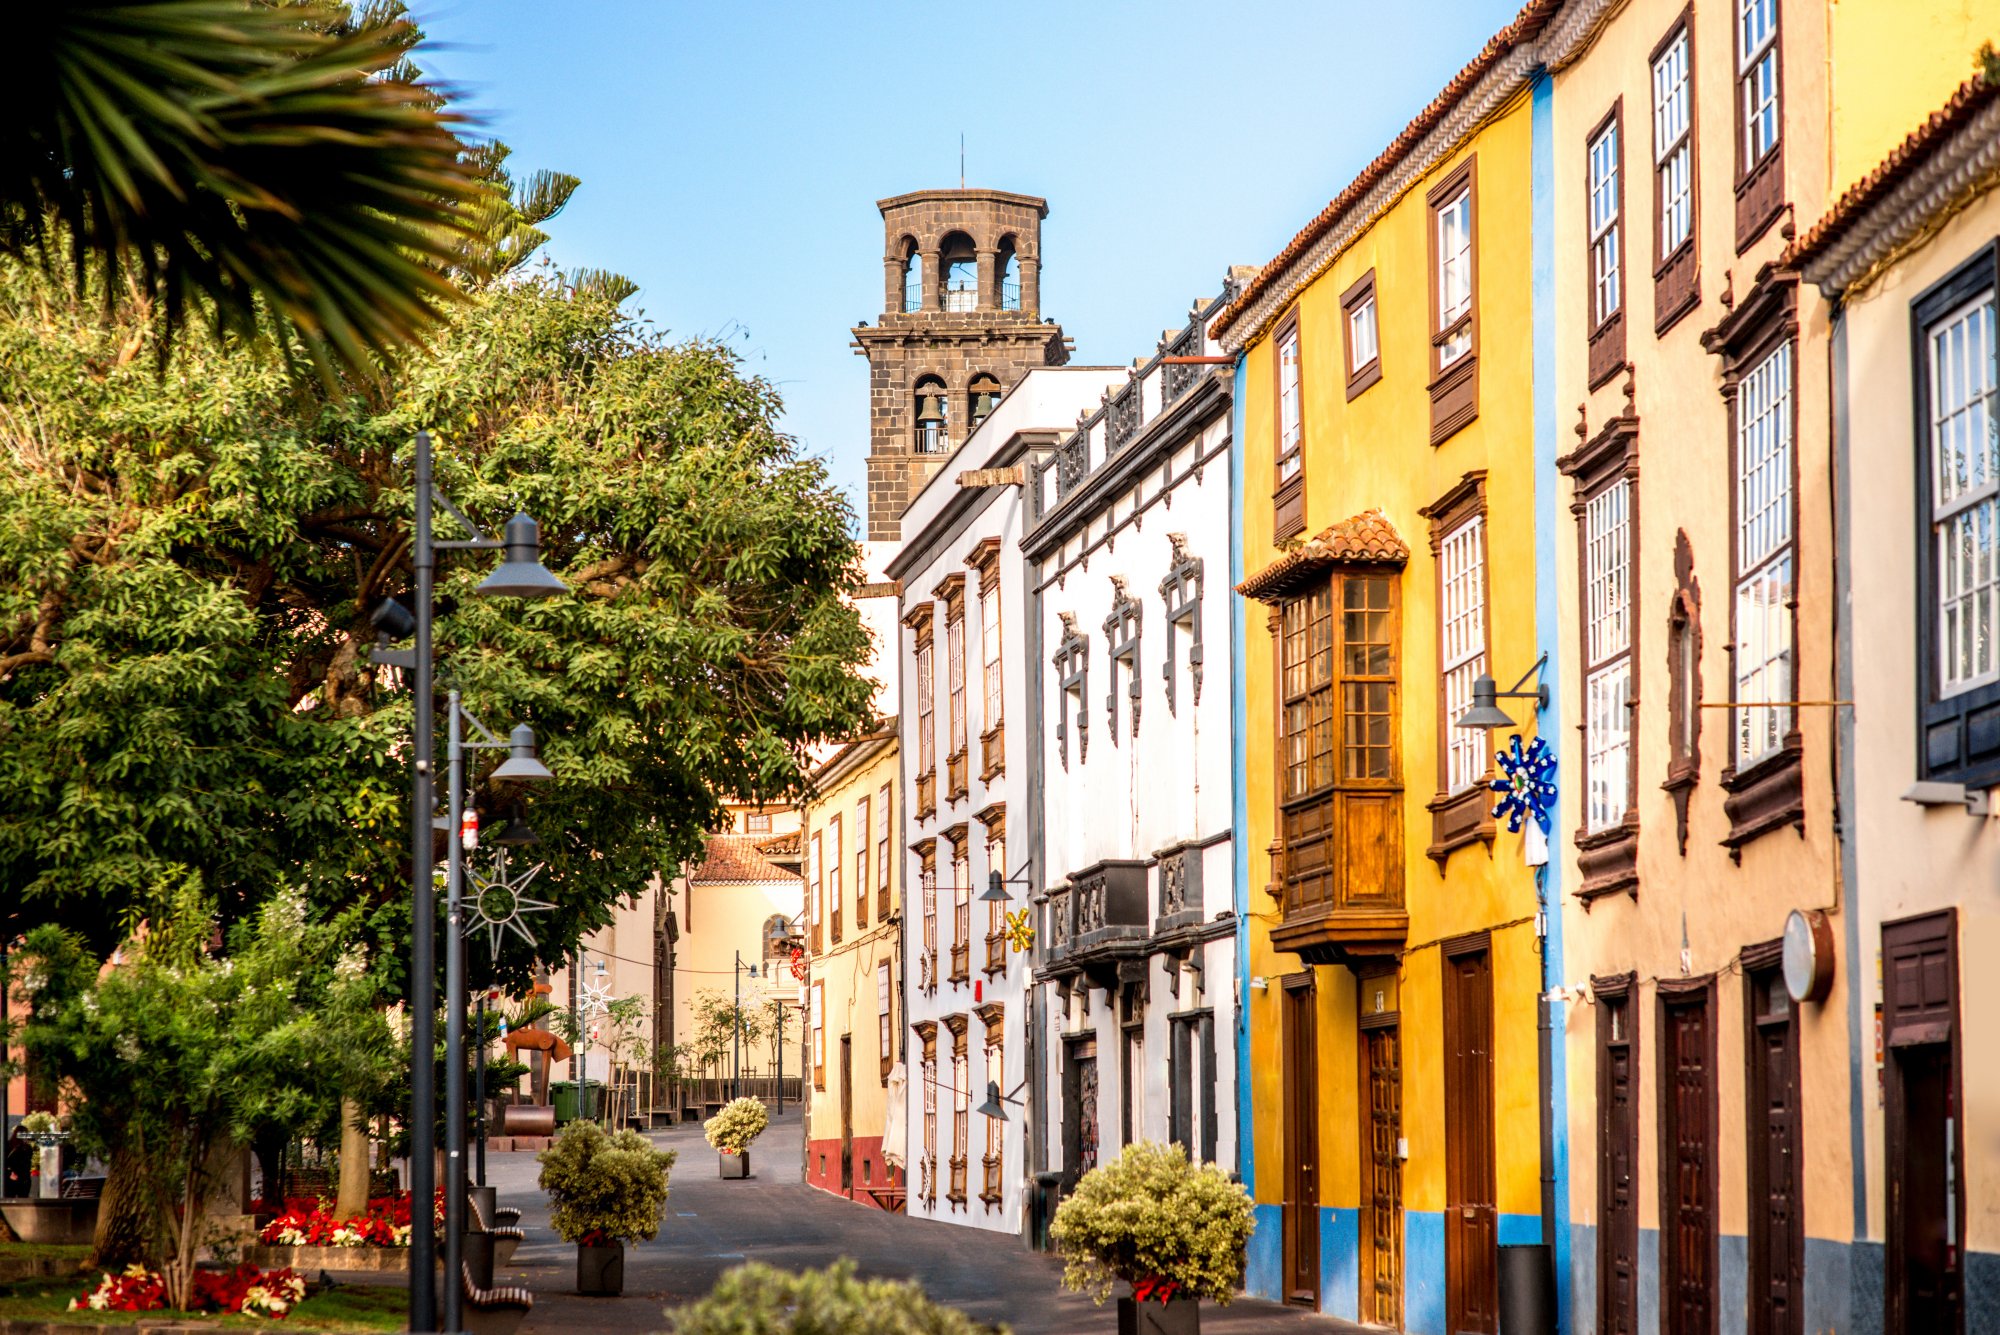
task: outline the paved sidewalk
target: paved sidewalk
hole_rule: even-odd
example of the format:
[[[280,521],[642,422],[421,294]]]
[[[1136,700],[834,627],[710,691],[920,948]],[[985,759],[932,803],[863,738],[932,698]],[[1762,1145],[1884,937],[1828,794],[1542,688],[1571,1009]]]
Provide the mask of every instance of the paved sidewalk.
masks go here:
[[[527,1236],[501,1282],[526,1284],[535,1294],[535,1307],[523,1335],[579,1335],[583,1332],[655,1332],[665,1330],[662,1308],[705,1294],[723,1271],[750,1258],[789,1269],[813,1268],[850,1256],[864,1275],[918,1280],[932,1297],[988,1322],[1005,1321],[1017,1335],[1109,1335],[1118,1328],[1115,1302],[1101,1308],[1059,1286],[1060,1262],[1028,1250],[1013,1236],[882,1213],[805,1186],[801,1178],[802,1135],[799,1114],[789,1109],[753,1147],[751,1180],[722,1181],[715,1156],[692,1124],[652,1136],[657,1144],[680,1152],[661,1233],[655,1241],[630,1247],[626,1258],[625,1295],[619,1299],[589,1299],[574,1294],[575,1249],[550,1233],[533,1154],[490,1155],[487,1180],[498,1187],[501,1203],[521,1208]],[[1247,1335],[1251,1332],[1360,1332],[1360,1327],[1267,1303],[1241,1300],[1227,1307],[1204,1304],[1203,1329],[1210,1335]]]

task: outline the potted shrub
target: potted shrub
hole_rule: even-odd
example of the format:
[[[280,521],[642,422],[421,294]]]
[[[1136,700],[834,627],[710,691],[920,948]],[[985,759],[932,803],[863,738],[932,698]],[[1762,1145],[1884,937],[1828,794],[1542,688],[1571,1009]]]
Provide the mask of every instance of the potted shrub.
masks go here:
[[[769,1115],[762,1102],[754,1098],[740,1097],[729,1102],[704,1124],[705,1138],[720,1154],[720,1177],[743,1179],[749,1175],[749,1146],[769,1125]]]
[[[68,1137],[68,1131],[56,1115],[46,1111],[34,1111],[27,1114],[16,1126],[15,1133],[17,1137],[33,1145],[38,1153],[30,1174],[35,1178],[35,1197],[40,1198],[58,1198],[61,1194],[60,1174],[61,1146]]]
[[[595,1123],[580,1121],[571,1123],[538,1159],[542,1166],[539,1183],[551,1202],[551,1227],[564,1240],[578,1244],[577,1291],[582,1294],[614,1296],[622,1292],[624,1244],[655,1237],[668,1193],[668,1173],[676,1157],[673,1152],[655,1149],[642,1135],[628,1129],[609,1134]]]
[[[791,1273],[759,1263],[743,1264],[724,1273],[705,1298],[666,1312],[674,1335],[737,1335],[752,1331],[765,1335],[814,1335],[835,1330],[847,1335],[994,1335],[994,1328],[929,1300],[916,1282],[856,1279],[853,1261],[843,1260],[826,1269]]]
[[[1049,1236],[1066,1261],[1063,1284],[1102,1303],[1118,1280],[1132,1285],[1132,1294],[1119,1296],[1120,1335],[1192,1335],[1199,1330],[1199,1300],[1205,1297],[1227,1305],[1243,1281],[1247,1243],[1253,1226],[1249,1193],[1215,1165],[1192,1165],[1183,1147],[1141,1142],[1127,1145],[1118,1159],[1087,1172],[1056,1212]]]

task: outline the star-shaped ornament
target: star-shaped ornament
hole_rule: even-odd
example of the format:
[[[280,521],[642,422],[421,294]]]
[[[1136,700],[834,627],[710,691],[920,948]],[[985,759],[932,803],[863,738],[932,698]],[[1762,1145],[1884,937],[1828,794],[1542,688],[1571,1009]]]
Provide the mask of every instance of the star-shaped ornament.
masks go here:
[[[508,849],[504,845],[498,848],[495,865],[490,876],[473,868],[471,872],[474,887],[472,910],[465,930],[469,933],[485,927],[489,941],[489,952],[496,960],[500,937],[511,930],[532,948],[538,944],[523,920],[524,915],[552,911],[555,905],[526,896],[525,891],[546,864],[538,863],[519,873],[511,872]]]

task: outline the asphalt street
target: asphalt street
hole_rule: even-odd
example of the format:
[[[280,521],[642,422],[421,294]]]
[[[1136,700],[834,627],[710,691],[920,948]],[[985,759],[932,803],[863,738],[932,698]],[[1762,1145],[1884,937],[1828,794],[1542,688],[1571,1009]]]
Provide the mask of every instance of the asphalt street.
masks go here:
[[[806,1187],[801,1176],[801,1117],[789,1109],[753,1147],[750,1180],[721,1181],[715,1156],[693,1124],[654,1134],[654,1143],[679,1152],[659,1236],[627,1250],[623,1298],[585,1298],[575,1293],[575,1248],[553,1236],[532,1153],[490,1155],[487,1180],[497,1187],[501,1204],[519,1207],[527,1237],[497,1282],[526,1285],[536,1296],[523,1335],[575,1335],[579,1332],[664,1332],[664,1308],[705,1294],[722,1272],[750,1258],[789,1269],[814,1268],[849,1256],[864,1275],[918,1280],[930,1296],[988,1322],[1004,1322],[1018,1335],[1110,1335],[1118,1329],[1115,1301],[1100,1307],[1060,1288],[1060,1262],[1032,1252],[1010,1235],[892,1215]],[[1268,1303],[1240,1300],[1226,1307],[1204,1303],[1202,1328],[1213,1335],[1247,1335],[1251,1332],[1348,1332],[1363,1328]]]

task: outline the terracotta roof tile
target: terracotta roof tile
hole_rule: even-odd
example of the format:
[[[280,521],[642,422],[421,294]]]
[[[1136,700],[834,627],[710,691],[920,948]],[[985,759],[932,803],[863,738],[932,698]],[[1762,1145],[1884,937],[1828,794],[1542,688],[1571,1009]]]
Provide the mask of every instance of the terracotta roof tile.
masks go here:
[[[1561,7],[1562,0],[1529,0],[1513,21],[1490,39],[1482,49],[1353,181],[1344,189],[1271,260],[1210,325],[1209,336],[1219,339],[1268,289],[1282,279],[1289,268],[1338,222],[1342,215],[1396,166],[1449,112],[1486,72],[1517,46],[1534,38]]]
[[[1824,216],[1788,249],[1784,262],[1789,266],[1798,266],[1828,250],[1864,213],[1922,165],[1937,148],[2000,95],[2000,86],[1980,73],[1960,85],[1943,107],[1929,116],[1862,179],[1847,189]]]
[[[759,852],[769,857],[798,857],[802,852],[802,841],[801,832],[795,830],[770,836],[757,842],[756,847]]]
[[[747,884],[795,881],[801,879],[797,874],[770,861],[760,849],[758,839],[749,835],[712,834],[707,837],[705,860],[688,876],[688,881],[710,884]]]
[[[1321,571],[1336,564],[1378,564],[1401,565],[1407,562],[1410,550],[1380,509],[1371,509],[1346,520],[1334,524],[1236,586],[1239,593],[1265,602],[1284,597],[1300,588]]]

